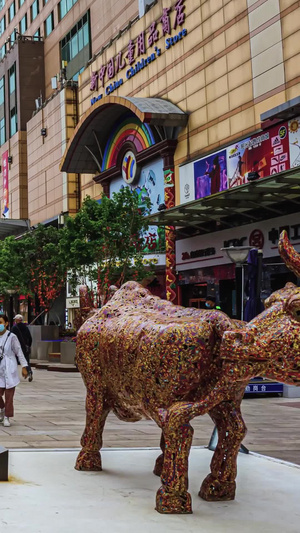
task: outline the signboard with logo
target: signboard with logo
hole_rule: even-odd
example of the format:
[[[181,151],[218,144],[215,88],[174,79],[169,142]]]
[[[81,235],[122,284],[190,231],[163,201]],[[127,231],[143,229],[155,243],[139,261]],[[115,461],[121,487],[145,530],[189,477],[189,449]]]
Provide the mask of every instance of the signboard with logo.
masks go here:
[[[258,179],[270,176],[300,166],[300,118],[295,118],[287,122],[282,123],[240,141],[219,151],[183,166],[179,168],[180,184],[180,204],[204,197],[247,183],[249,173],[255,173]]]
[[[66,298],[66,307],[67,309],[71,309],[80,308],[80,301],[79,297],[70,297]]]
[[[247,177],[250,172],[256,172],[260,179],[290,169],[288,123],[284,123],[245,139],[227,148],[227,170],[228,188],[230,188],[247,183],[248,181]]]
[[[230,261],[225,252],[221,252],[221,247],[238,246],[250,246],[261,248],[265,258],[269,257],[278,256],[278,240],[280,233],[284,228],[287,231],[292,244],[296,250],[300,252],[300,218],[299,214],[294,214],[286,216],[279,217],[261,222],[217,232],[213,234],[207,234],[186,239],[178,240],[176,244],[176,270],[181,271],[220,265],[230,263]]]
[[[130,166],[134,163],[128,151],[124,157],[124,161],[126,157],[131,158],[129,164],[125,163],[127,172],[125,180],[123,172],[121,177],[112,180],[110,184],[110,197],[115,192],[117,192],[126,185],[139,194],[141,208],[143,205],[145,198],[149,198],[152,205],[150,214],[157,213],[159,205],[164,203],[164,182],[163,163],[162,159],[156,160],[142,167],[137,178],[130,182],[130,177],[131,173]],[[146,235],[146,246],[145,253],[154,253],[160,251],[164,251],[165,247],[165,235],[164,228],[159,228],[155,226],[150,226]],[[129,176],[129,181],[126,177]]]
[[[2,155],[2,163],[3,185],[3,197],[2,216],[5,218],[9,218],[9,192],[8,177],[9,173],[8,158],[8,151],[5,151]]]

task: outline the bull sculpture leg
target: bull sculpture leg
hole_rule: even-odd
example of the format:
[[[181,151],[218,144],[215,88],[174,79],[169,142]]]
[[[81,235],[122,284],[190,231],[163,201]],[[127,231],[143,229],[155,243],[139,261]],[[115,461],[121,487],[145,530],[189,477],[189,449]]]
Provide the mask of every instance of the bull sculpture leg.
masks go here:
[[[187,492],[188,486],[188,460],[193,434],[193,429],[190,425],[190,420],[197,416],[205,414],[211,411],[219,405],[219,393],[222,392],[222,399],[229,401],[232,396],[232,392],[223,377],[215,386],[213,390],[204,400],[197,402],[178,402],[174,404],[168,409],[159,409],[153,418],[158,420],[163,432],[165,443],[162,472],[161,476],[162,486],[158,491],[156,497],[156,510],[162,513],[173,513],[184,514],[192,512],[191,503],[191,495]]]
[[[164,434],[162,433],[160,442],[160,446],[162,453],[157,457],[153,472],[156,475],[161,477],[163,465],[164,460],[165,446],[165,441]]]
[[[78,455],[75,467],[77,470],[96,471],[101,471],[102,469],[100,450],[102,446],[102,435],[106,419],[110,409],[106,404],[103,397],[103,390],[101,386],[101,381],[100,377],[97,373],[90,372],[89,376],[85,381],[87,390],[86,403],[86,426],[83,434],[81,440],[82,449]],[[81,374],[85,377],[86,377],[84,373]]]
[[[158,491],[156,497],[156,510],[161,513],[175,513],[186,514],[192,512],[191,503],[191,495],[187,492],[188,486],[188,460],[193,434],[193,429],[188,422],[182,421],[169,415],[168,411],[165,411],[164,422],[162,423],[163,435],[161,444],[165,443],[164,454],[158,458],[156,466],[159,470],[163,461],[161,477],[162,486]]]
[[[208,501],[224,501],[233,500],[235,496],[237,468],[237,458],[241,443],[246,433],[246,427],[241,414],[240,408],[241,398],[239,402],[235,401],[222,402],[214,408],[209,413],[217,428],[218,432],[218,443],[211,462],[211,472],[205,479],[202,484],[199,494],[200,497]]]

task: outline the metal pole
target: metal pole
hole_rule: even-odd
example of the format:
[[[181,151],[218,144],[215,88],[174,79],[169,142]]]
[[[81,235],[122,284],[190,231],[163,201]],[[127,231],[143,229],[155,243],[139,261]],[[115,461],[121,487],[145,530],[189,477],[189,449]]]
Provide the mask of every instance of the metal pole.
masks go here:
[[[256,290],[255,294],[256,300],[256,311],[257,315],[259,313],[261,309],[260,302],[261,289],[262,279],[262,269],[263,251],[259,248],[257,255],[257,269],[256,286]]]
[[[9,321],[10,329],[13,325],[14,309],[14,302],[13,295],[10,295],[9,308]]]
[[[208,448],[211,451],[215,451],[216,448],[218,443],[218,432],[216,426],[215,426],[211,436]],[[249,454],[249,451],[242,443],[239,450],[239,453]]]
[[[241,319],[243,322],[244,318],[244,265],[242,265],[241,268]]]
[[[242,282],[242,269],[240,264],[236,264],[236,318],[240,320],[241,318],[241,302],[242,294],[241,296]]]

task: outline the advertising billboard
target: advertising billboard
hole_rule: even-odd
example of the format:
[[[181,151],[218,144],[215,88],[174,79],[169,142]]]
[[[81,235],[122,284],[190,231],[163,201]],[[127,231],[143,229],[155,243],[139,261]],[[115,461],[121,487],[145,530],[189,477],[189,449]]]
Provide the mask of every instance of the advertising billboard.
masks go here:
[[[287,170],[300,166],[300,118],[294,118],[287,122],[281,123],[235,143],[223,149],[182,166],[179,170],[180,180],[180,205],[195,200],[241,185],[248,183],[248,173],[256,173],[258,179],[274,175]]]
[[[248,182],[248,174],[251,172],[256,172],[260,179],[290,169],[288,123],[284,123],[273,127],[256,135],[247,138],[226,148],[227,156],[227,169],[228,189]]]

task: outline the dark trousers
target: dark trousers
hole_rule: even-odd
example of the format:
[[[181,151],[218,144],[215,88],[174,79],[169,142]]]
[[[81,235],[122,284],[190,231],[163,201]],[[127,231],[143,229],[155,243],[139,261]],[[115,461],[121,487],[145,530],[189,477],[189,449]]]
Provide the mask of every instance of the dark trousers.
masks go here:
[[[0,389],[0,407],[1,409],[5,408],[5,416],[8,417],[12,417],[14,416],[14,412],[13,399],[15,391],[15,387],[9,389],[1,388]],[[3,399],[3,398],[3,394],[5,398],[5,403]]]

